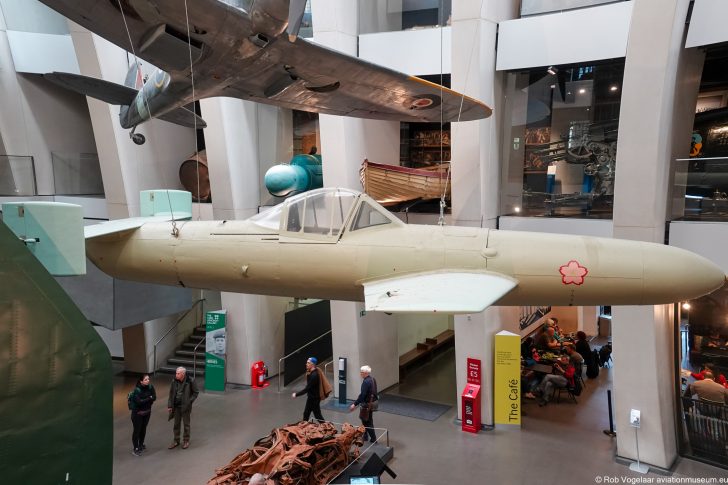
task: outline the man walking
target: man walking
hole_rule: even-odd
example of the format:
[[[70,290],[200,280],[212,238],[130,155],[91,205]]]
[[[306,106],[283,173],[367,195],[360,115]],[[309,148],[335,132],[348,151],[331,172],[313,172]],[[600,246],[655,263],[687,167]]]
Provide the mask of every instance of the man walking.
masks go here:
[[[199,394],[199,391],[195,381],[187,376],[187,372],[185,367],[177,367],[175,376],[170,387],[168,403],[168,411],[170,414],[170,419],[174,418],[173,437],[173,441],[168,448],[173,449],[180,445],[180,425],[182,420],[184,423],[184,431],[182,449],[188,449],[190,442],[190,420],[192,404]]]
[[[314,357],[310,357],[306,362],[307,379],[305,388],[300,391],[292,393],[292,399],[306,393],[307,399],[303,417],[303,421],[308,421],[312,412],[318,422],[325,422],[320,409],[321,395],[321,381],[318,368],[316,366],[318,360]]]
[[[360,375],[362,379],[361,390],[360,394],[354,403],[350,407],[350,411],[354,410],[356,406],[360,406],[360,418],[365,429],[364,441],[376,442],[376,435],[374,430],[373,415],[375,405],[372,404],[378,401],[377,387],[376,382],[371,375],[371,366],[365,365],[360,368]]]

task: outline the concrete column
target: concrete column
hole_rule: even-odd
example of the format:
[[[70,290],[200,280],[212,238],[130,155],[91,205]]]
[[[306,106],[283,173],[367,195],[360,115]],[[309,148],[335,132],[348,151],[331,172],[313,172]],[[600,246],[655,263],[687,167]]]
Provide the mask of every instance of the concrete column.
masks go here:
[[[481,418],[484,425],[493,425],[494,336],[501,330],[517,331],[518,321],[518,307],[489,307],[484,312],[477,314],[455,316],[456,377],[458,397],[462,394],[463,389],[467,383],[467,358],[473,358],[481,360]],[[462,419],[460,399],[458,398],[458,419]]]
[[[365,364],[370,365],[381,390],[398,382],[397,324],[395,318],[379,313],[369,313],[362,316],[363,305],[359,303],[331,301],[333,358],[348,357],[347,382],[347,398],[354,399],[358,396],[360,382],[359,367]],[[359,178],[359,168],[365,158],[380,163],[399,163],[399,123],[351,118],[320,114],[320,132],[324,182],[324,187],[343,187],[362,190]],[[350,55],[357,56],[358,26],[358,6],[356,0],[312,0],[314,36],[317,42]],[[338,362],[333,371],[338,370]]]
[[[498,130],[500,116],[495,108],[494,115],[487,119],[479,121],[452,123],[451,127],[452,133],[452,211],[454,224],[471,226],[494,227],[499,213],[500,149]],[[519,2],[513,0],[505,1],[487,0],[481,3],[464,0],[453,0],[452,15],[452,89],[480,100],[494,109],[496,101],[501,99],[502,87],[502,75],[495,72],[497,29],[499,21],[516,18]]]
[[[205,130],[208,163],[212,192],[213,215],[215,219],[244,219],[258,213],[261,185],[260,160],[261,146],[267,146],[267,157],[284,145],[278,142],[280,133],[275,130],[265,131],[259,129],[261,116],[266,119],[266,126],[279,125],[279,119],[289,115],[288,111],[267,108],[254,103],[230,98],[214,98],[201,101],[201,112],[209,127]],[[275,369],[278,359],[283,356],[283,328],[288,299],[284,298],[223,292],[221,296],[221,306],[228,311],[227,318],[228,339],[226,369],[226,380],[233,383],[250,384],[250,367],[253,361],[264,360],[270,369]]]
[[[590,307],[577,307],[577,330],[584,331],[589,336],[597,335],[598,331],[598,307],[588,306]]]
[[[499,207],[500,153],[496,114],[486,120],[452,123],[452,220],[455,225],[495,227]],[[498,21],[515,18],[518,7],[518,1],[486,0],[482,3],[465,0],[454,0],[452,9],[452,88],[496,108],[495,101],[500,98],[502,76],[495,72],[496,37]],[[489,425],[493,423],[493,355],[494,335],[510,321],[518,322],[518,308],[492,307],[480,314],[456,315],[454,320],[455,336],[457,392],[459,397],[466,383],[466,363],[468,357],[480,359],[482,367],[481,412],[483,423]],[[461,409],[458,403],[458,418],[461,418]]]
[[[614,237],[663,243],[665,236],[665,223],[669,212],[672,175],[675,158],[687,156],[697,94],[701,61],[699,52],[683,49],[689,0],[643,0],[634,3],[629,35],[621,102],[614,203]],[[612,330],[614,345],[614,389],[618,455],[636,460],[635,434],[629,423],[630,409],[642,410],[642,426],[639,430],[640,458],[643,462],[669,469],[676,457],[674,354],[672,345],[674,324],[671,305],[650,307],[613,307]]]

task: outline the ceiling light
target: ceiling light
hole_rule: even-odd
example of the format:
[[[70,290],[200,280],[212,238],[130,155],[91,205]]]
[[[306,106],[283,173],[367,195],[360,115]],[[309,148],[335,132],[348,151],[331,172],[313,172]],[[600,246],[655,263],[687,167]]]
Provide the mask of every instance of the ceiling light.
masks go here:
[[[580,89],[579,90],[579,94],[583,94],[586,93],[586,89],[582,88]]]
[[[682,304],[682,308],[685,310],[689,310],[691,307],[691,305],[687,302],[686,302]]]
[[[618,86],[614,85],[613,85],[608,89],[613,92],[618,90]]]
[[[553,66],[549,66],[547,69],[547,73],[551,75],[556,75],[558,71],[558,69],[557,68]]]
[[[521,211],[520,207],[516,206],[514,209],[515,213],[520,213],[520,209]]]
[[[551,90],[552,89],[555,89],[556,85],[554,84],[550,85]]]

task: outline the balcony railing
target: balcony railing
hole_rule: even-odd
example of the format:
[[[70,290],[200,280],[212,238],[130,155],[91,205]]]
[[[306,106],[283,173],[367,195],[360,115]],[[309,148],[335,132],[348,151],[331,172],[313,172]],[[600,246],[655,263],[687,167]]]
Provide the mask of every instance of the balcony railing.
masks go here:
[[[708,221],[728,221],[728,157],[717,157],[713,158],[700,158],[680,159],[676,160],[675,186],[673,199],[674,203],[673,217],[677,219]]]
[[[34,160],[32,156],[24,156],[0,155],[0,196],[32,196],[37,195],[36,177],[35,172]]]

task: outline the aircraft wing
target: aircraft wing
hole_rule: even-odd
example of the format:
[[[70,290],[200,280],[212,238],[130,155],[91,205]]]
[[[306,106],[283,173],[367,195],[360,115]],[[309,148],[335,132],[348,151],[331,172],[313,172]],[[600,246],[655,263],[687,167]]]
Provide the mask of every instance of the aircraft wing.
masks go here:
[[[444,271],[413,273],[373,280],[363,282],[365,297],[365,310],[370,311],[395,312],[411,312],[479,313],[516,287],[518,283],[515,279],[494,272],[478,271]]]
[[[355,58],[299,38],[292,43],[281,37],[265,49],[269,52],[256,62],[270,64],[258,66],[256,80],[245,79],[229,87],[228,91],[238,91],[236,97],[300,110],[355,117],[399,121],[419,121],[436,122],[467,121],[489,117],[492,111],[489,107],[479,101],[433,83]]]

